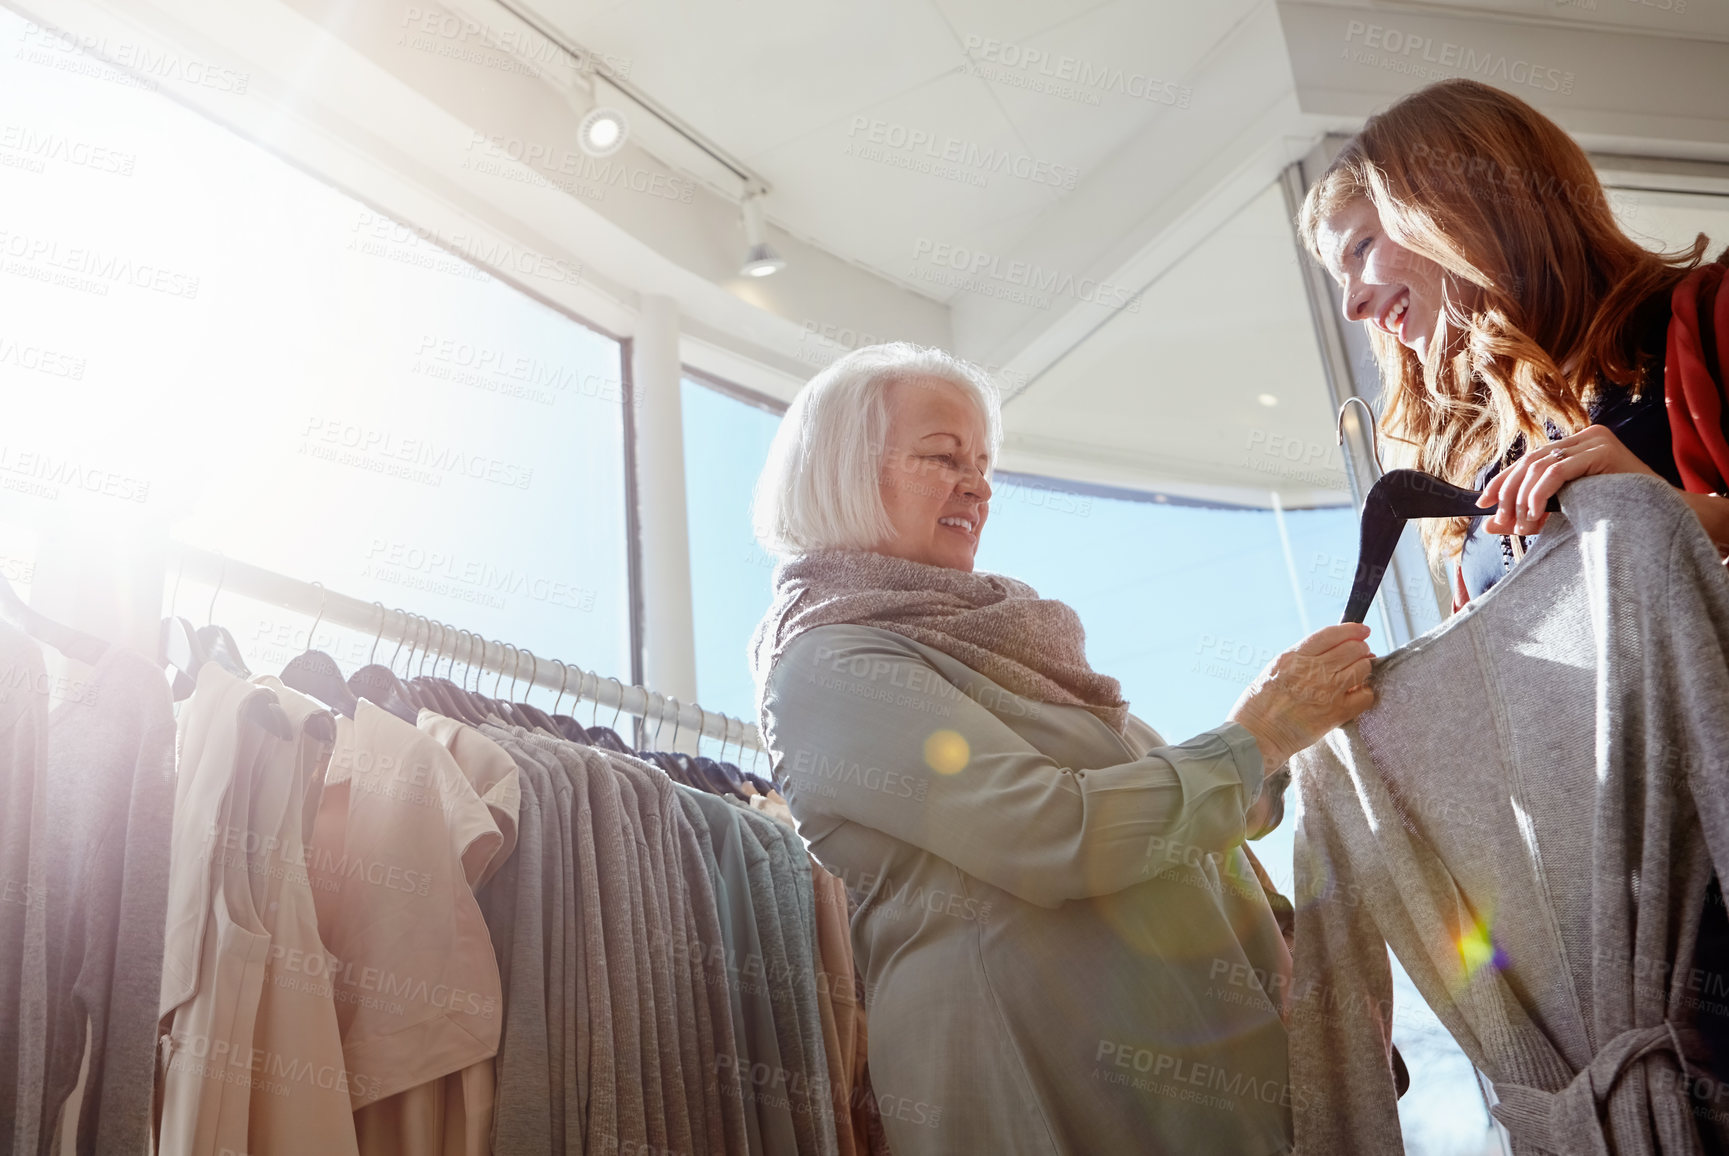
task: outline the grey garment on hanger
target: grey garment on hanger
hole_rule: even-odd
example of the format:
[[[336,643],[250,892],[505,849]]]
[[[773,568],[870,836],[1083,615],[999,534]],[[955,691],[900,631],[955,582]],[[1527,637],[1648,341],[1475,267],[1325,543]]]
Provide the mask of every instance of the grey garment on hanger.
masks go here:
[[[790,994],[798,1049],[794,1077],[790,1080],[795,1092],[795,1120],[805,1120],[809,1133],[806,1151],[833,1156],[839,1151],[816,982],[814,889],[808,855],[795,832],[730,797],[728,802],[739,810],[747,827],[768,854],[774,883],[785,961],[785,978],[776,984]]]
[[[736,987],[727,982],[725,963],[728,947],[722,921],[723,882],[705,817],[694,798],[698,791],[678,785],[672,794],[683,815],[680,846],[683,873],[691,893],[692,926],[687,949],[692,959],[693,985],[702,991],[710,1041],[704,1050],[709,1060],[705,1081],[713,1085],[719,1121],[711,1123],[711,1136],[718,1136],[718,1145],[711,1138],[711,1150],[730,1154],[762,1151],[753,1113],[746,1113],[738,1073],[739,1051],[736,1024],[742,1024],[744,1014]]]
[[[753,906],[757,913],[759,939],[763,949],[762,970],[770,995],[775,1033],[782,1064],[755,1088],[759,1096],[784,1098],[789,1104],[800,1153],[823,1151],[818,1125],[812,1114],[810,1078],[814,1069],[806,1046],[807,1026],[802,1022],[803,1004],[795,971],[795,951],[792,946],[800,933],[798,900],[789,891],[792,884],[778,834],[762,825],[773,822],[753,813],[734,800],[722,800],[737,813]]]
[[[614,755],[615,764],[628,764],[641,780],[639,788],[653,792],[643,800],[657,806],[657,838],[664,867],[672,937],[667,950],[677,1008],[681,1058],[684,1075],[684,1101],[688,1104],[693,1151],[723,1153],[728,1146],[723,1124],[713,1027],[709,1019],[709,992],[697,983],[693,966],[692,944],[696,941],[695,916],[692,907],[693,878],[686,873],[686,862],[693,862],[702,876],[702,866],[695,854],[695,839],[677,795],[680,788],[666,775],[648,764]]]
[[[1518,567],[1446,623],[1380,661],[1372,677],[1378,704],[1295,759],[1304,804],[1297,835],[1297,962],[1292,1029],[1297,1138],[1304,1152],[1400,1151],[1399,1116],[1386,1055],[1391,1023],[1388,945],[1465,1054],[1492,1082],[1516,1153],[1698,1154],[1702,1132],[1729,1143],[1714,1079],[1701,1079],[1692,1022],[1710,998],[1693,948],[1712,868],[1723,877],[1729,858],[1729,580],[1695,514],[1660,477],[1622,474],[1582,478],[1566,486],[1537,543]]]
[[[508,752],[519,766],[521,791],[517,848],[479,896],[498,960],[504,995],[504,1019],[498,1056],[493,1142],[495,1152],[554,1152],[548,1030],[546,943],[546,868],[550,852],[546,843],[558,847],[556,801],[544,767],[524,751],[510,732],[487,723],[476,728]]]
[[[558,914],[548,923],[548,934],[557,940],[551,957],[557,962],[547,975],[549,1052],[551,1061],[549,1080],[553,1093],[551,1111],[554,1140],[570,1152],[585,1151],[586,1119],[589,1086],[587,1046],[590,1031],[582,939],[578,931],[576,864],[579,853],[576,812],[577,785],[551,743],[525,728],[512,728],[527,755],[540,762],[552,787],[558,821],[559,851],[545,869],[557,872],[557,899],[545,908]]]
[[[772,1156],[792,1156],[802,1151],[786,1086],[785,1066],[777,1028],[778,997],[769,972],[770,947],[765,939],[780,940],[779,918],[765,851],[744,825],[744,813],[717,796],[693,792],[689,797],[705,819],[724,891],[717,895],[717,908],[723,936],[727,942],[726,970],[742,1016],[736,1023],[736,1067],[747,1117],[752,1118],[760,1147],[751,1149]],[[790,1002],[784,1014],[791,1016]]]
[[[35,1152],[41,1119],[47,1010],[45,849],[42,842],[48,786],[43,777],[47,760],[48,681],[40,646],[27,636],[0,622],[0,669],[8,674],[0,689],[0,1150],[25,1154]]]
[[[607,1001],[615,1048],[616,1134],[619,1145],[648,1147],[648,1133],[645,1064],[658,1064],[658,1058],[644,1055],[643,1018],[652,1019],[652,1010],[644,1001],[643,969],[636,933],[641,900],[632,883],[639,873],[636,830],[624,807],[623,793],[628,789],[600,751],[578,747],[589,776],[589,799],[592,807],[596,856],[600,872],[598,886],[604,953],[589,984],[592,998]]]
[[[618,784],[620,809],[625,818],[626,850],[633,868],[625,873],[630,892],[629,907],[639,1013],[640,1055],[639,1077],[644,1090],[645,1118],[650,1148],[663,1149],[669,1147],[665,1096],[682,1094],[681,1087],[666,1088],[665,1079],[669,1057],[664,1053],[662,1038],[671,1029],[671,1009],[664,1005],[664,996],[652,953],[658,926],[652,869],[639,796],[628,777],[618,774],[610,759],[608,763]]]
[[[1020,1154],[1156,1151],[1271,1154],[1290,1148],[1287,1040],[1276,1003],[1289,975],[1289,954],[1245,848],[1245,812],[1262,789],[1262,759],[1252,735],[1231,722],[1174,746],[1132,715],[1122,735],[1089,710],[1021,698],[946,654],[885,630],[838,624],[812,629],[791,642],[764,686],[765,732],[787,800],[813,856],[858,900],[851,936],[865,984],[870,1077],[895,1156],[970,1150]]]
[[[47,1020],[37,1152],[49,1156],[61,1106],[76,1084],[89,1033],[89,1068],[75,1137],[78,1155],[149,1150],[174,796],[174,721],[163,673],[141,654],[113,649],[99,663],[77,696],[57,705],[50,714],[42,843],[46,886],[45,945],[26,944],[26,953],[46,947]]]
[[[701,1065],[695,1054],[696,1028],[689,998],[679,999],[673,954],[680,941],[673,912],[682,898],[675,864],[669,873],[661,789],[672,790],[666,774],[629,756],[613,754],[607,762],[634,793],[644,869],[642,878],[647,922],[650,972],[653,985],[657,1050],[661,1067],[662,1102],[667,1138],[660,1146],[687,1153],[693,1148],[691,1088],[698,1078],[697,1072],[686,1070]]]
[[[560,820],[567,852],[562,863],[566,900],[561,924],[566,964],[562,999],[565,1009],[561,1049],[565,1059],[562,1089],[554,1090],[566,1100],[564,1127],[566,1151],[579,1153],[619,1142],[617,1088],[611,1004],[606,985],[606,960],[599,885],[602,870],[595,845],[589,772],[567,743],[530,733],[522,741],[545,760],[553,763],[571,790],[561,794]]]

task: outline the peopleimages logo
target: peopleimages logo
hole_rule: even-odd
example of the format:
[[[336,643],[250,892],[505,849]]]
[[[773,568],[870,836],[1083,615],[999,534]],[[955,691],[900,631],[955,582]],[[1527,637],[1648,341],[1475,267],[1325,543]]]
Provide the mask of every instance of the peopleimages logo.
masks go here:
[[[106,296],[108,285],[126,285],[184,299],[196,299],[201,282],[196,275],[86,246],[64,246],[56,238],[0,230],[0,255],[8,259],[5,272],[28,276],[33,269],[44,276],[57,272],[86,281]]]
[[[1436,80],[1464,76],[1480,80],[1529,87],[1538,91],[1570,95],[1574,91],[1575,73],[1540,65],[1488,49],[1406,32],[1396,28],[1353,19],[1347,23],[1342,59],[1408,75],[1421,80]]]
[[[1015,298],[1003,288],[1023,290],[1030,295],[1023,302],[1048,308],[1050,296],[1064,297],[1113,310],[1139,311],[1140,299],[1126,287],[1043,267],[1028,261],[1004,258],[984,251],[918,237],[913,245],[914,263],[923,261],[934,267],[930,272],[951,271],[959,276],[949,284],[995,297]],[[916,263],[912,275],[925,280],[937,280],[927,274],[922,276]]]
[[[141,86],[153,88],[156,81],[174,81],[242,96],[248,91],[250,75],[166,50],[94,36],[77,34],[57,27],[32,23],[27,25],[22,38],[25,50],[35,49],[40,53],[58,52],[66,55],[91,57],[94,64],[110,61],[119,68],[139,77]]]
[[[0,365],[10,365],[16,368],[73,380],[83,380],[87,361],[82,357],[64,353],[38,346],[22,344],[0,333]]]
[[[971,61],[971,72],[983,78],[1098,105],[1100,92],[1187,109],[1192,98],[1192,88],[1119,67],[1099,64],[1067,55],[1054,55],[1043,50],[978,35],[968,35],[963,43]],[[1018,83],[1016,73],[1026,74],[1027,83]]]
[[[851,118],[847,136],[858,141],[847,150],[866,159],[884,159],[875,154],[885,152],[919,158],[933,164],[954,166],[957,170],[978,175],[1000,174],[1064,189],[1074,189],[1078,180],[1078,168],[1041,159],[1014,150],[989,148],[952,136],[946,136],[929,129],[857,115]]]
[[[501,167],[499,161],[523,165],[557,186],[596,199],[603,199],[607,189],[615,187],[648,196],[688,204],[693,202],[695,183],[670,173],[653,171],[612,158],[595,158],[577,150],[519,138],[474,132],[470,141],[464,167],[491,175],[510,176],[510,169]]]
[[[132,176],[137,160],[136,154],[99,145],[50,131],[41,131],[18,124],[0,125],[0,152],[11,153],[34,163],[34,171],[42,171],[43,162],[52,161],[121,176]]]

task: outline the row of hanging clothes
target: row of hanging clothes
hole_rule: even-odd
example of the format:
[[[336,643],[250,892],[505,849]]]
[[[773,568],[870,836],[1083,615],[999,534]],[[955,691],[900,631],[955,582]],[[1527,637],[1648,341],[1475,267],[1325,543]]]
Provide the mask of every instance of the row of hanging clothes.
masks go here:
[[[21,1153],[365,1153],[374,1156],[510,1153],[885,1153],[868,1077],[862,993],[851,955],[846,887],[812,862],[773,786],[732,762],[671,751],[637,751],[610,727],[535,705],[480,691],[481,664],[458,663],[457,651],[411,643],[406,664],[370,662],[346,678],[329,654],[309,649],[274,675],[252,672],[230,631],[165,619],[156,662],[34,617],[13,594],[0,659],[24,674],[0,686],[0,859],[6,903],[0,905],[0,1148]],[[74,687],[45,677],[43,642],[89,671]]]

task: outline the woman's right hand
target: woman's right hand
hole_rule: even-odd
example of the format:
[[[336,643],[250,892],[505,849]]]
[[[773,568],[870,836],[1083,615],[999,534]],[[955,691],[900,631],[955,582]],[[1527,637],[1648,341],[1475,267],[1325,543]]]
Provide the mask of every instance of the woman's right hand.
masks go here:
[[[1370,672],[1372,653],[1366,641],[1371,631],[1367,625],[1350,623],[1325,627],[1276,657],[1243,693],[1227,717],[1252,733],[1261,749],[1267,774],[1285,763],[1291,756],[1316,742],[1329,731],[1355,717],[1374,703],[1374,693],[1364,684]]]

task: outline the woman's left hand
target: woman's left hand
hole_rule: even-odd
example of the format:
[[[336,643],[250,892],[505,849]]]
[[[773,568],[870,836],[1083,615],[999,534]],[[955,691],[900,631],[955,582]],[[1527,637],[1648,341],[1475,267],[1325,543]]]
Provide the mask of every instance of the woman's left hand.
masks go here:
[[[1567,481],[1589,475],[1623,473],[1656,474],[1605,427],[1595,425],[1522,455],[1512,466],[1499,472],[1486,486],[1477,505],[1496,508],[1483,525],[1486,532],[1497,535],[1515,533],[1522,536],[1538,534],[1547,518],[1547,503]]]

